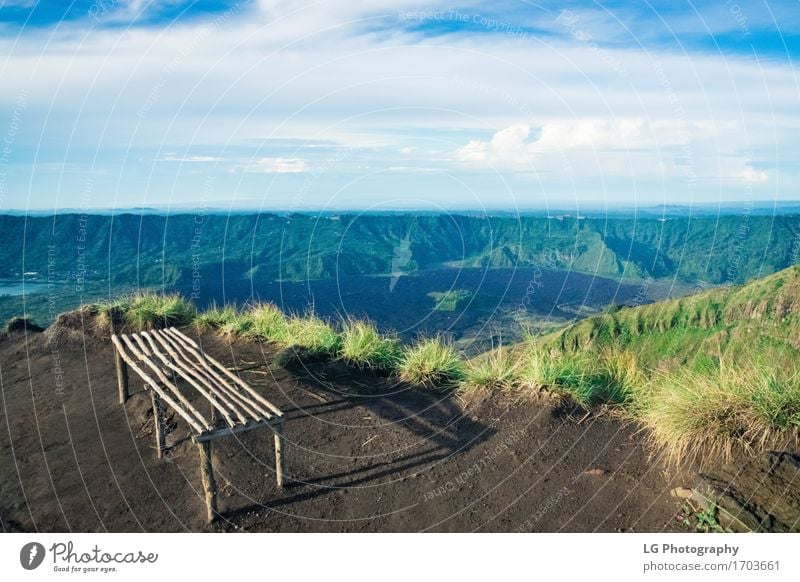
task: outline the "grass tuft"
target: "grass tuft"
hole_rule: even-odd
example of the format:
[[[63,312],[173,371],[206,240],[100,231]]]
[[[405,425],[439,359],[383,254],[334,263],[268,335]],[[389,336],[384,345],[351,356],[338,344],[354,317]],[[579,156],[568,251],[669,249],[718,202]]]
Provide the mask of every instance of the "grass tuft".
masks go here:
[[[461,386],[463,390],[486,389],[512,390],[521,387],[524,381],[524,371],[523,360],[503,346],[501,346],[467,361],[464,370],[464,374]]]
[[[277,342],[279,343],[285,340],[287,331],[287,322],[284,313],[275,305],[271,303],[259,303],[251,307],[244,315],[247,325],[245,333],[263,340]]]
[[[135,294],[127,298],[123,298],[108,302],[100,303],[92,306],[93,311],[97,314],[99,326],[111,330],[121,324],[137,331],[156,328],[187,325],[193,322],[197,314],[196,310],[193,304],[177,294],[162,295],[148,292]]]
[[[201,330],[224,330],[228,332],[232,332],[236,326],[234,324],[241,316],[234,305],[226,305],[222,308],[215,305],[210,308],[198,314],[195,319],[195,325]]]
[[[584,408],[602,405],[621,405],[629,402],[632,394],[642,377],[634,357],[626,352],[608,351],[593,355],[577,354],[548,354],[540,349],[530,349],[525,356],[525,365],[523,376],[526,384],[541,388],[545,388],[569,398]]]
[[[399,364],[402,352],[398,340],[381,335],[372,323],[351,319],[344,323],[341,338],[340,356],[348,363],[359,367],[386,370],[393,370]]]
[[[753,452],[784,445],[789,438],[796,442],[800,428],[800,383],[797,372],[790,372],[757,363],[722,365],[717,369],[703,371],[685,370],[660,376],[652,384],[649,391],[640,394],[634,417],[650,429],[650,439],[674,462],[700,457],[732,459],[737,451]]]
[[[332,355],[337,353],[341,344],[341,336],[328,322],[314,315],[310,314],[305,316],[293,316],[286,320],[284,336],[281,342],[287,347],[301,349],[313,355]]]
[[[405,351],[399,367],[399,375],[404,381],[426,386],[451,386],[463,379],[463,366],[458,354],[451,344],[439,337],[422,340]]]

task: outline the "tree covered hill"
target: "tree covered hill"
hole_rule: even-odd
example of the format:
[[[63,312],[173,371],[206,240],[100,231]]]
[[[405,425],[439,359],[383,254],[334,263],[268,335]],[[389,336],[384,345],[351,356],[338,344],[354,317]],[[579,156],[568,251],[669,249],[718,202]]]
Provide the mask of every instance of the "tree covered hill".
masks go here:
[[[221,215],[200,213],[168,216],[124,214],[118,216],[66,214],[47,217],[0,216],[0,277],[17,277],[26,272],[66,282],[102,283],[112,289],[119,285],[184,287],[197,277],[242,278],[258,283],[262,281],[319,279],[344,274],[390,274],[446,265],[496,267],[531,266],[573,270],[611,277],[649,278],[675,277],[679,280],[712,284],[739,283],[783,269],[796,262],[800,229],[800,216],[735,216],[658,219],[593,218],[432,215],[366,215],[344,214],[337,216],[258,214]]]

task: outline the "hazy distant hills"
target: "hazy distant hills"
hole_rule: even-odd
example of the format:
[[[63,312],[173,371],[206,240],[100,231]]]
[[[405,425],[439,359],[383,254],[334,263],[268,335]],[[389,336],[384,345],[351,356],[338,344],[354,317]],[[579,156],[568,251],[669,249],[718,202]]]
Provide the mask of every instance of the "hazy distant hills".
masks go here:
[[[87,282],[118,286],[186,285],[198,276],[259,281],[323,279],[343,274],[388,274],[452,265],[487,267],[539,266],[577,271],[611,277],[652,278],[674,277],[682,281],[711,283],[736,283],[775,272],[795,263],[800,250],[800,215],[765,216],[751,215],[689,218],[602,219],[598,218],[431,215],[336,215],[322,216],[261,214],[219,215],[89,215],[65,214],[54,217],[0,216],[0,276],[13,278],[27,272],[44,279],[49,269],[56,281],[70,282],[85,276]]]

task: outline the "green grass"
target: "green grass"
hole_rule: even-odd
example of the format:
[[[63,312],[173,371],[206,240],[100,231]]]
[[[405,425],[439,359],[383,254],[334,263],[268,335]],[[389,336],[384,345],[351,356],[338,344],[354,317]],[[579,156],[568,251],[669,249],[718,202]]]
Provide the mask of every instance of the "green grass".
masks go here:
[[[780,368],[750,360],[731,364],[725,363],[719,368],[700,372],[686,370],[660,375],[645,389],[641,390],[632,409],[633,417],[648,428],[651,441],[664,452],[671,461],[677,462],[694,458],[717,458],[732,459],[736,452],[750,453],[784,445],[789,441],[796,443],[800,432],[800,371]]]
[[[444,292],[431,292],[427,294],[430,297],[435,300],[435,304],[434,308],[436,311],[451,312],[455,311],[458,307],[459,303],[471,297],[472,293],[468,290],[458,289],[460,290],[451,290]]]
[[[287,321],[285,315],[278,307],[271,303],[260,303],[250,307],[245,313],[244,316],[248,322],[247,327],[246,334],[263,340],[277,342],[279,343],[286,339],[287,329]]]
[[[463,364],[452,344],[438,337],[421,340],[411,347],[405,350],[399,368],[399,377],[408,382],[425,386],[453,386],[463,378]]]
[[[213,306],[205,311],[197,314],[194,323],[201,330],[223,330],[228,333],[236,333],[237,329],[241,327],[239,320],[242,318],[241,313],[232,305],[227,305],[223,307]]]
[[[313,314],[303,316],[293,316],[286,320],[283,336],[280,341],[284,346],[291,348],[299,348],[316,355],[335,355],[341,346],[341,336],[329,323]]]
[[[796,266],[743,285],[717,288],[679,299],[675,299],[638,307],[609,310],[600,315],[587,318],[554,334],[546,340],[547,346],[566,352],[595,351],[603,347],[627,348],[635,352],[641,364],[650,367],[657,367],[670,362],[676,367],[691,364],[697,355],[712,350],[728,353],[736,351],[746,355],[751,351],[753,341],[767,337],[778,338],[772,349],[788,353],[779,344],[799,346],[796,329],[800,328],[800,267]]]
[[[372,323],[355,320],[348,320],[343,325],[341,340],[340,356],[343,360],[352,365],[364,368],[370,368],[384,370],[393,370],[400,362],[402,351],[398,340],[382,336]]]
[[[112,328],[119,324],[137,331],[156,328],[187,325],[193,322],[197,314],[196,310],[193,304],[177,294],[164,295],[151,293],[137,293],[130,297],[90,306],[100,317],[100,324]]]
[[[501,346],[466,362],[461,388],[467,391],[478,389],[488,389],[513,390],[521,387],[524,382],[524,362],[513,352],[506,347]]]

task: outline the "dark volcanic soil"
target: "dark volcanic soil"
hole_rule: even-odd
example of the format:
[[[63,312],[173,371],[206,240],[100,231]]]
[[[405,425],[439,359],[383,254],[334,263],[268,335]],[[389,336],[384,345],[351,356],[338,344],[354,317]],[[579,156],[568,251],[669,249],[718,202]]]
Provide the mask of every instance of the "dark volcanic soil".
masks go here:
[[[275,349],[256,343],[230,344],[209,334],[201,338],[206,350],[231,366],[246,368],[241,375],[287,413],[287,472],[292,481],[282,492],[276,488],[271,432],[258,430],[213,442],[213,459],[219,490],[220,519],[212,527],[205,524],[196,446],[188,440],[185,423],[172,417],[168,459],[156,460],[148,400],[137,377],[131,376],[133,394],[125,406],[118,405],[111,342],[104,335],[53,328],[46,333],[18,332],[0,340],[0,379],[2,390],[0,435],[0,519],[4,531],[230,531],[240,529],[255,531],[657,531],[681,529],[675,518],[679,503],[668,495],[674,484],[658,463],[650,461],[634,429],[612,419],[592,417],[541,399],[495,396],[463,402],[455,395],[413,387],[338,364],[315,363],[284,368],[274,365]]]

